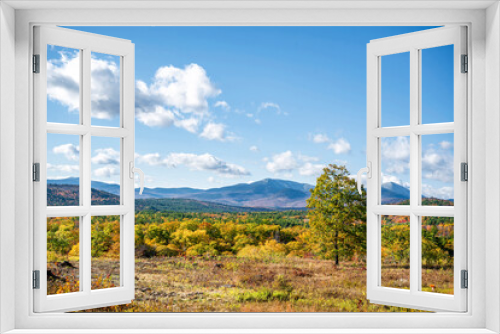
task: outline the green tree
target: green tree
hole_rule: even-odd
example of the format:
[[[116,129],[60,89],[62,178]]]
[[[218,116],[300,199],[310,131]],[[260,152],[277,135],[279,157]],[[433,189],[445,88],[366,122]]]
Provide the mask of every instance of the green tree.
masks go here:
[[[307,202],[307,206],[310,210],[308,214],[310,221],[310,226],[316,250],[324,259],[334,259],[338,266],[340,257],[352,256],[356,252],[365,253],[366,247],[366,192],[361,195],[357,191],[355,181],[349,177],[349,172],[345,166],[331,164],[323,170],[323,174],[318,179],[315,187],[311,191],[311,196]]]

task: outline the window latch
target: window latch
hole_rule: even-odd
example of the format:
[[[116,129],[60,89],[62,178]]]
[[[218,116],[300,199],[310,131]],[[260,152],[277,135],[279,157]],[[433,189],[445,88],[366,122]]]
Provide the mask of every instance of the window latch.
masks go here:
[[[138,173],[140,177],[140,190],[139,194],[142,195],[144,188],[144,173],[141,169],[134,167],[134,163],[132,160],[129,164],[129,177],[132,179],[134,179],[134,173]]]
[[[356,181],[359,194],[362,194],[362,190],[361,188],[362,184],[361,180],[361,176],[363,173],[367,173],[367,178],[369,178],[369,180],[372,176],[371,163],[369,160],[367,163],[367,167],[363,168],[362,168],[358,171]]]

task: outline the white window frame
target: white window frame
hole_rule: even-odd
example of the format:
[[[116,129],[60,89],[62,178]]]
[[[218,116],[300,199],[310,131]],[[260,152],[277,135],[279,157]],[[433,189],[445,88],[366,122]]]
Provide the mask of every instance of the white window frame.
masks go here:
[[[135,112],[134,44],[126,40],[57,27],[35,26],[34,31],[34,51],[39,57],[39,73],[33,76],[34,92],[34,148],[34,162],[39,163],[39,181],[33,184],[34,216],[34,269],[39,271],[39,289],[34,289],[34,312],[68,311],[88,309],[89,305],[102,306],[125,304],[134,299],[135,290],[134,259],[134,243],[135,201],[133,173]],[[50,44],[79,50],[80,68],[80,82],[79,107],[80,120],[78,124],[47,123],[47,49]],[[47,219],[51,217],[78,217],[80,221],[79,264],[79,291],[71,293],[47,295]],[[47,206],[47,134],[64,134],[79,138],[80,153],[79,158],[79,181],[80,203],[75,206]],[[91,58],[92,52],[118,56],[120,69],[120,96],[119,127],[93,126],[91,118]],[[95,216],[114,216],[120,216],[120,227],[119,286],[105,289],[92,290],[91,285],[92,264],[91,245],[91,219]],[[91,205],[91,142],[94,137],[108,137],[120,141],[120,189],[120,205]]]
[[[125,9],[103,10],[105,6],[117,6],[116,2],[99,1],[53,2],[26,2],[8,1],[1,4],[0,27],[9,29],[0,29],[0,68],[4,71],[1,79],[0,142],[0,211],[1,217],[0,234],[1,298],[0,309],[1,331],[16,329],[14,333],[36,333],[38,329],[53,329],[49,332],[71,333],[75,329],[94,329],[93,333],[120,332],[144,332],[154,328],[174,332],[180,328],[228,333],[251,328],[256,332],[320,332],[342,332],[341,328],[351,328],[350,333],[391,332],[395,333],[414,332],[415,327],[424,332],[499,333],[500,291],[500,231],[498,222],[500,217],[500,172],[499,98],[500,82],[500,14],[497,1],[436,1],[430,2],[400,1],[396,4],[382,1],[360,2],[283,1],[223,3],[216,1],[179,3],[175,2],[119,2],[120,5],[144,9]],[[468,26],[470,66],[468,102],[469,115],[468,131],[471,135],[468,145],[470,156],[470,169],[468,218],[469,222],[469,266],[468,313],[405,314],[292,314],[33,314],[31,282],[32,261],[29,256],[32,246],[32,185],[30,178],[32,147],[32,77],[29,72],[32,40],[32,28],[34,24],[71,25],[333,25],[429,25],[464,24]],[[5,211],[12,202],[7,198],[13,191],[3,185],[15,186],[15,215]],[[11,145],[13,132],[5,128],[9,126],[15,127],[15,145]],[[9,5],[26,8],[14,11]],[[5,219],[14,216],[15,225]],[[10,179],[15,167],[15,182]],[[15,97],[14,90],[9,84],[15,81]],[[59,9],[62,5],[70,8]]]
[[[467,310],[466,299],[468,290],[461,288],[461,270],[467,270],[467,240],[466,236],[467,220],[467,182],[462,181],[460,171],[461,163],[467,163],[467,133],[466,129],[467,103],[467,73],[462,73],[461,59],[467,52],[466,27],[457,25],[432,29],[373,40],[367,45],[367,160],[371,170],[367,182],[367,299],[374,303],[428,310],[454,311],[461,312]],[[422,291],[422,254],[421,250],[422,240],[421,218],[425,216],[454,217],[454,294],[445,294]],[[447,45],[453,45],[453,56],[454,122],[422,124],[422,84],[421,72],[422,50]],[[454,206],[422,206],[422,139],[424,135],[449,134],[454,134],[454,156],[452,165],[454,169]],[[408,216],[410,221],[410,250],[409,289],[400,289],[382,286],[381,249],[382,245],[381,220],[382,215],[401,215]],[[410,205],[383,205],[381,193],[382,180],[381,175],[381,141],[386,137],[409,136],[410,146]],[[383,74],[382,57],[405,52],[409,53],[409,124],[399,126],[383,127],[382,92],[383,87],[381,72]]]

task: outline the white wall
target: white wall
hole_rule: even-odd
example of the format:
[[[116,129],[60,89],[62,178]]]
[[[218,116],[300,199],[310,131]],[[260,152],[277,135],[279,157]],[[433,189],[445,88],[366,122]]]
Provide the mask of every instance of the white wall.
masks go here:
[[[15,283],[14,278],[14,256],[6,256],[2,254],[14,254],[14,236],[15,226],[14,203],[15,179],[14,175],[15,157],[14,143],[15,131],[15,108],[14,101],[15,89],[13,80],[15,67],[15,11],[9,6],[4,3],[0,3],[0,129],[0,252],[1,256],[0,265],[0,333],[14,328],[14,303],[15,299],[14,290]]]
[[[500,277],[500,261],[498,261],[500,253],[500,246],[498,242],[500,234],[500,175],[499,171],[500,161],[500,152],[498,148],[500,144],[500,50],[500,8],[498,2],[487,9],[486,22],[486,116],[486,153],[485,174],[489,177],[485,188],[486,192],[486,218],[494,224],[487,224],[486,237],[486,255],[498,260],[486,267],[486,306],[486,328],[500,333],[500,287],[498,283],[498,277]]]

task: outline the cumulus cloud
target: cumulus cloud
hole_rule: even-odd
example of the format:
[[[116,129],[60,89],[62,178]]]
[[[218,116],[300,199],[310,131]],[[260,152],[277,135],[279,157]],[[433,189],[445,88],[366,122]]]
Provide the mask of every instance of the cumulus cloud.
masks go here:
[[[107,166],[96,169],[94,172],[93,172],[95,176],[109,178],[113,176],[120,175],[120,172],[118,168],[111,167]]]
[[[230,105],[225,101],[217,101],[214,105],[215,107],[219,107],[227,111],[230,110]]]
[[[260,112],[267,109],[274,109],[278,115],[283,114],[283,115],[287,115],[287,113],[282,112],[281,108],[279,105],[279,104],[272,102],[264,102],[262,103],[261,103],[258,109],[259,113]]]
[[[170,66],[160,67],[149,85],[139,79],[136,84],[136,113],[138,121],[149,126],[160,126],[164,127],[172,125],[186,130],[193,133],[197,133],[200,123],[210,115],[209,108],[208,99],[218,96],[221,92],[211,81],[203,67],[196,64],[191,64],[181,68]],[[225,101],[219,101],[214,105],[217,107],[230,107]]]
[[[428,184],[422,184],[422,194],[427,197],[430,197],[444,199],[453,199],[454,197],[454,188],[449,186],[439,187],[441,188],[436,188]]]
[[[267,170],[273,173],[286,172],[290,172],[298,167],[298,163],[291,151],[287,151],[279,154],[273,155],[271,161],[267,162],[266,167]]]
[[[447,150],[452,148],[453,147],[453,143],[450,142],[445,140],[445,141],[440,142],[439,144],[442,149]]]
[[[409,168],[410,149],[410,145],[409,138],[405,137],[397,137],[395,138],[383,138],[381,142],[381,147],[382,161],[385,167],[384,173],[392,174],[402,174],[406,173]]]
[[[313,164],[309,162],[308,162],[303,165],[303,166],[299,168],[299,174],[305,176],[320,176],[323,171],[323,170],[326,166],[327,165],[319,164]]]
[[[100,164],[105,165],[107,164],[116,165],[120,163],[120,152],[117,151],[112,148],[105,148],[101,149],[97,149],[94,151],[98,154],[91,158],[91,162],[95,164]]]
[[[266,169],[270,172],[277,174],[279,173],[286,177],[291,177],[293,171],[297,170],[300,175],[307,176],[316,176],[320,175],[323,169],[327,166],[323,164],[315,164],[311,163],[318,160],[318,158],[304,155],[300,154],[293,154],[290,150],[274,155],[270,158],[265,158],[264,161],[266,161]]]
[[[327,143],[329,144],[327,148],[334,151],[335,154],[346,154],[350,152],[351,150],[351,146],[348,140],[344,138],[340,138],[336,140],[333,140],[330,138],[325,134],[320,133],[318,134],[312,135],[311,139],[314,143],[318,144],[322,144]]]
[[[330,144],[328,147],[329,149],[333,150],[335,154],[344,154],[349,153],[351,149],[351,145],[350,144],[347,140],[343,138],[339,138],[339,139],[331,143]]]
[[[445,149],[436,149],[433,144],[429,146],[422,151],[422,172],[424,179],[435,180],[447,183],[452,183],[454,175],[453,162],[453,152],[450,152],[449,147]],[[440,147],[442,147],[440,142]]]
[[[79,170],[79,165],[59,164],[53,164],[47,163],[47,170],[66,173],[71,173],[78,172]]]
[[[120,108],[120,72],[119,65],[113,58],[107,57],[98,57],[93,53],[91,60],[91,113],[93,118],[104,119],[112,119],[119,116]],[[80,65],[79,52],[59,51],[59,58],[51,59],[47,61],[47,94],[49,99],[57,102],[66,107],[69,112],[78,112],[80,105]]]
[[[57,154],[61,154],[65,156],[68,160],[74,161],[78,161],[79,159],[79,146],[69,143],[70,144],[65,144],[57,146],[56,146],[52,149],[53,153]]]
[[[326,143],[331,142],[330,138],[327,135],[323,134],[315,134],[312,139],[314,143],[318,143],[318,144],[322,143]]]
[[[249,150],[253,152],[258,152],[260,151],[258,147],[254,145],[252,146],[250,146]]]
[[[209,171],[228,176],[247,176],[251,173],[241,166],[223,161],[216,157],[208,153],[202,154],[200,155],[188,153],[171,153],[164,158],[163,158],[157,153],[151,153],[153,154],[137,155],[138,162],[154,166],[161,166],[171,168],[175,168],[179,166],[185,166],[192,170],[205,171]]]
[[[96,56],[93,53],[91,60],[91,109],[92,117],[100,119],[112,119],[119,116],[120,110],[120,64],[114,58],[108,57]]]
[[[147,112],[136,113],[136,117],[138,121],[148,126],[153,127],[167,127],[171,125],[176,121],[175,116],[173,112],[169,110],[167,110],[160,106],[155,106],[154,111],[145,113]]]
[[[60,51],[58,59],[51,59],[47,61],[47,95],[50,100],[55,101],[68,108],[68,112],[78,112],[80,105],[79,97],[80,93],[79,74],[80,65],[79,56],[79,51],[72,52]]]
[[[149,84],[139,79],[136,83],[136,103],[135,107],[136,117],[139,122],[150,127],[165,127],[174,126],[196,134],[200,127],[211,115],[209,109],[208,99],[218,96],[221,92],[209,78],[204,68],[197,64],[190,64],[181,69],[174,66],[164,66],[159,68]],[[93,118],[104,119],[112,119],[119,116],[120,108],[120,64],[114,58],[97,56],[93,55],[91,61],[91,112]],[[66,107],[69,112],[78,112],[80,105],[80,76],[79,71],[80,61],[78,52],[59,52],[59,58],[48,60],[47,69],[47,93],[50,100],[55,101]],[[228,110],[231,106],[225,101],[217,101],[214,106]]]
[[[209,122],[204,128],[204,129],[200,135],[200,137],[210,140],[216,140],[224,142],[225,141],[232,141],[236,138],[232,136],[228,136],[226,132],[226,126],[223,124],[219,123]]]

